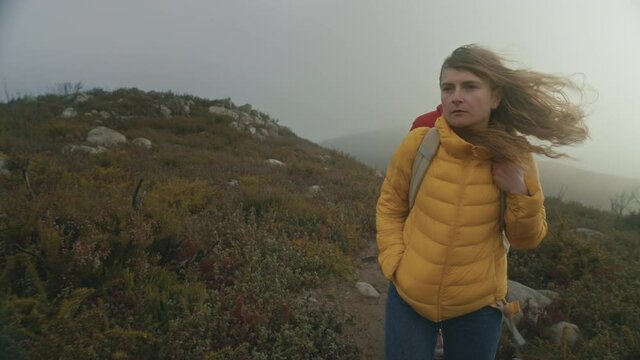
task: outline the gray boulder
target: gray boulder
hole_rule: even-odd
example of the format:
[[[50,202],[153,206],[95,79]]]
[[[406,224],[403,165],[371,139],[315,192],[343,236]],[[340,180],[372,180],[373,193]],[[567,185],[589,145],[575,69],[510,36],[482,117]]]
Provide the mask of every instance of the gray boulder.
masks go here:
[[[235,112],[226,108],[217,106],[212,106],[210,107],[209,108],[209,112],[212,114],[217,115],[221,115],[230,117],[234,120],[239,120],[240,116]]]
[[[556,292],[551,290],[537,290],[537,292],[545,296],[551,300],[552,301],[556,301],[560,297],[559,293]]]
[[[368,298],[379,298],[380,294],[373,286],[368,283],[364,282],[357,282],[355,286],[359,290],[360,294]]]
[[[167,102],[166,107],[170,110],[172,114],[177,115],[190,115],[190,107],[189,102],[186,101],[180,98],[173,98]],[[190,103],[193,104],[192,100]]]
[[[107,147],[116,145],[120,143],[124,143],[127,141],[124,135],[106,127],[100,126],[91,130],[88,134],[86,141],[91,144],[99,146],[105,146]]]
[[[539,291],[528,287],[515,281],[509,280],[508,285],[507,301],[519,301],[521,308],[530,320],[536,323],[546,307],[551,304],[552,300]],[[517,315],[514,319],[514,323],[518,323],[521,318],[521,315]]]

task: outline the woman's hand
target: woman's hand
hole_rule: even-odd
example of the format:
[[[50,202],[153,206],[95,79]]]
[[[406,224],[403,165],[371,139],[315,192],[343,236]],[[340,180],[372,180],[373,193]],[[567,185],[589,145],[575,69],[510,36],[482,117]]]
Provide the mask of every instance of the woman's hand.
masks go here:
[[[521,194],[528,195],[528,190],[524,181],[524,172],[522,169],[511,163],[503,162],[494,162],[492,165],[492,174],[494,183],[502,190],[509,193]]]

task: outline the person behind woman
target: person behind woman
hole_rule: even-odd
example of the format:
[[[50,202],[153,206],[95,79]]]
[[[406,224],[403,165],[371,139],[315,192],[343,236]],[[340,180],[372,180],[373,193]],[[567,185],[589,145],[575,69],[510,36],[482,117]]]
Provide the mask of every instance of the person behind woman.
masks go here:
[[[501,329],[502,314],[495,305],[505,300],[507,292],[507,259],[500,232],[500,192],[505,192],[504,229],[511,246],[521,249],[532,249],[538,246],[548,232],[538,171],[532,154],[541,154],[553,158],[564,156],[553,149],[557,146],[580,143],[588,137],[584,111],[569,99],[568,90],[581,90],[568,79],[524,69],[514,70],[504,66],[503,59],[488,49],[475,45],[466,45],[457,49],[444,61],[440,73],[442,114],[435,123],[440,135],[440,145],[418,190],[414,206],[409,209],[408,194],[413,162],[423,138],[430,129],[424,126],[412,130],[398,147],[390,162],[377,204],[376,213],[378,260],[385,277],[390,281],[386,309],[385,332],[385,359],[431,359],[434,352],[436,332],[443,331],[445,359],[493,359],[496,353]],[[527,136],[535,137],[543,142],[530,143]]]

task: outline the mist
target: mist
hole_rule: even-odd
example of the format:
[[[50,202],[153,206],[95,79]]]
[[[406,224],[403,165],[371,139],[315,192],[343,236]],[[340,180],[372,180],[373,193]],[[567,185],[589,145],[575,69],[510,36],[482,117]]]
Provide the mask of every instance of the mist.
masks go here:
[[[249,103],[267,113],[300,136],[316,142],[345,135],[386,128],[408,128],[415,117],[432,109],[439,103],[438,72],[445,57],[458,46],[474,42],[490,48],[513,60],[512,65],[568,76],[586,84],[591,139],[581,146],[565,149],[575,160],[563,160],[579,168],[626,177],[640,177],[639,143],[640,119],[636,87],[640,80],[640,46],[640,5],[632,0],[588,1],[452,1],[436,3],[410,0],[400,2],[359,0],[288,1],[284,0],[256,1],[241,0],[203,1],[129,1],[89,2],[81,0],[46,1],[42,0],[0,1],[0,78],[9,96],[42,94],[62,82],[82,82],[86,88],[100,87],[108,90],[131,86],[146,90],[168,90],[210,98],[230,98],[237,104]]]

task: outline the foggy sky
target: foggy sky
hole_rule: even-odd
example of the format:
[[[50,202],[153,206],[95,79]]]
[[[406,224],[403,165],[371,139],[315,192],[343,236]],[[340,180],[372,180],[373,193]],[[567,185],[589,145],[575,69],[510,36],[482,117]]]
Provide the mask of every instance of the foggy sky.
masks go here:
[[[337,136],[381,128],[408,127],[416,115],[432,110],[439,102],[438,73],[442,61],[455,47],[470,43],[482,44],[516,61],[516,65],[561,75],[582,74],[596,100],[588,109],[591,140],[583,146],[565,150],[579,159],[571,165],[621,176],[640,177],[640,112],[638,87],[640,80],[640,7],[635,0],[492,1],[362,0],[252,0],[178,1],[0,0],[0,75],[11,94],[40,94],[63,82],[83,82],[86,88],[99,87],[109,90],[126,87],[191,94],[207,98],[231,97],[237,105],[248,103],[269,114],[301,136],[316,142]]]

